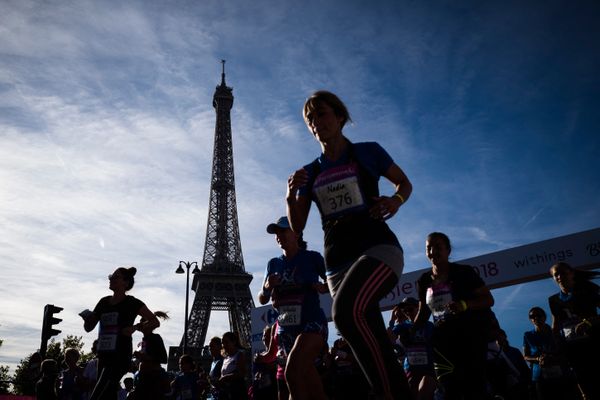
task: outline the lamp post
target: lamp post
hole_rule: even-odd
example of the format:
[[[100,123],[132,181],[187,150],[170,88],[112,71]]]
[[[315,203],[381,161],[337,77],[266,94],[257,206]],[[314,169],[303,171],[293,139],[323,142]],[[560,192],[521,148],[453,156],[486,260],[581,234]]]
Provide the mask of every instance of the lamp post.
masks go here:
[[[185,313],[184,325],[183,348],[183,354],[187,353],[188,327],[189,314],[188,310],[189,306],[189,289],[190,267],[194,264],[193,274],[200,272],[197,262],[181,261],[180,260],[178,268],[174,271],[178,274],[182,274],[185,272],[182,266],[185,266],[187,271],[186,288]]]

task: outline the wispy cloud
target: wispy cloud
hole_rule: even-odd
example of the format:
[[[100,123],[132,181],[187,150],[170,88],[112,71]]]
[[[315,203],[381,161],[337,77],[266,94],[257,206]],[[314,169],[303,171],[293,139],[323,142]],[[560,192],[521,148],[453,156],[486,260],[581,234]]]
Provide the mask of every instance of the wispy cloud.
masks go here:
[[[498,6],[482,4],[467,11],[455,3],[434,7],[421,3],[387,2],[337,4],[310,1],[295,5],[268,0],[244,4],[211,1],[164,4],[157,2],[45,2],[24,0],[0,3],[0,256],[3,260],[0,329],[4,341],[0,363],[14,363],[38,347],[42,305],[52,302],[64,307],[62,332],[83,334],[77,313],[108,293],[106,276],[118,264],[139,267],[139,279],[133,292],[154,309],[168,309],[174,318],[159,329],[169,345],[177,345],[182,335],[184,281],[172,272],[180,259],[201,261],[207,219],[215,119],[211,96],[220,79],[220,59],[227,58],[227,84],[234,87],[232,122],[239,220],[246,267],[255,277],[250,289],[257,292],[267,260],[280,252],[264,227],[283,213],[286,176],[318,155],[319,147],[304,126],[300,112],[304,100],[313,90],[325,88],[341,94],[356,122],[345,131],[352,141],[378,140],[408,174],[414,186],[413,196],[390,223],[404,246],[408,270],[425,267],[424,240],[429,231],[445,231],[454,240],[457,259],[588,228],[599,217],[595,201],[600,189],[594,184],[598,126],[588,97],[580,95],[582,77],[596,76],[594,53],[583,41],[567,57],[555,58],[564,49],[550,40],[538,48],[541,38],[572,34],[557,28],[548,33],[545,13],[531,13],[531,5]],[[312,248],[321,249],[323,240],[318,215],[313,208],[305,234]],[[219,312],[209,335],[223,333],[227,320]],[[497,304],[518,305],[524,293],[518,289]],[[382,194],[394,190],[382,179]],[[568,60],[578,59],[576,75]],[[564,116],[561,104],[571,105]],[[586,31],[586,19],[577,28]],[[570,81],[555,81],[566,75]]]
[[[544,207],[542,207],[523,225],[523,229],[526,228],[537,219],[538,216],[544,211]]]

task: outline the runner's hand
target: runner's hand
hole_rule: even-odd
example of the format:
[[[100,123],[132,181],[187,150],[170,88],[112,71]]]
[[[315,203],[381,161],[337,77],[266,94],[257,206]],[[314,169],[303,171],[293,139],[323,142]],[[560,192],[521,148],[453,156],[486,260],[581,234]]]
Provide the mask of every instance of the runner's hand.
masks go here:
[[[369,211],[371,217],[375,219],[379,219],[386,220],[394,216],[400,207],[402,203],[400,199],[393,196],[389,197],[385,196],[381,196],[379,197],[372,197],[375,203]]]
[[[287,190],[286,199],[288,200],[295,199],[298,189],[308,183],[308,171],[303,168],[296,170],[293,174],[289,176],[287,184]]]

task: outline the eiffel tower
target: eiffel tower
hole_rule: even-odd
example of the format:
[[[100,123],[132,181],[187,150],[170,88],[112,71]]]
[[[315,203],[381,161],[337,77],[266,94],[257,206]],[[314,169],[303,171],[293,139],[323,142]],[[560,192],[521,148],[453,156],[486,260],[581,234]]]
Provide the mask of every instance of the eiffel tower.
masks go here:
[[[211,186],[207,229],[203,260],[200,271],[194,274],[192,289],[196,292],[188,322],[187,337],[188,353],[198,357],[205,342],[211,311],[228,311],[230,330],[238,334],[243,345],[249,345],[251,333],[250,314],[254,304],[249,286],[253,276],[245,271],[242,253],[238,222],[235,191],[230,113],[233,103],[232,88],[225,85],[225,60],[222,60],[222,79],[213,96],[213,106],[216,111],[216,121]]]

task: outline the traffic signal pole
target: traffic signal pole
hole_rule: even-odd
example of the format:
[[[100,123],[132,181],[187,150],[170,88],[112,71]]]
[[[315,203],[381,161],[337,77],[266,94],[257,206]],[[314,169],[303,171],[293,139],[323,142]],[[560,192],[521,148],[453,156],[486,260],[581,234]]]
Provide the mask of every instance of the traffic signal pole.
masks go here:
[[[40,355],[44,358],[47,348],[47,343],[49,339],[53,336],[58,335],[61,331],[54,328],[53,326],[61,322],[62,319],[57,318],[53,315],[59,313],[64,309],[62,307],[58,307],[51,304],[47,304],[44,308],[43,322],[41,336]]]

